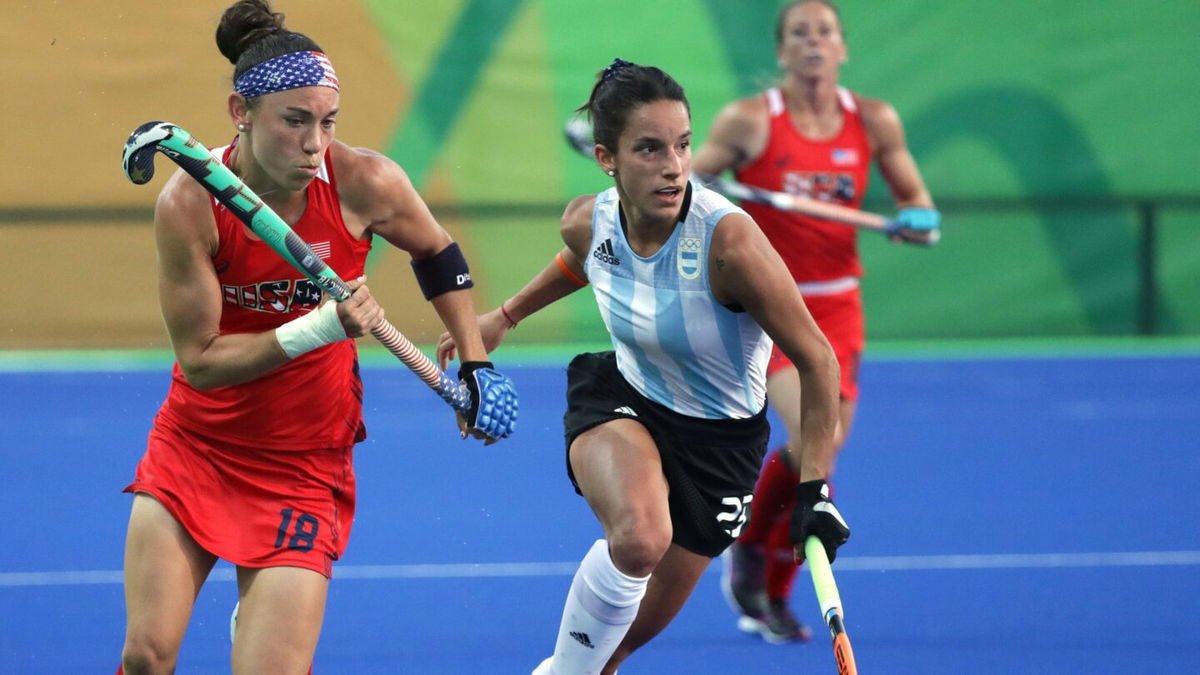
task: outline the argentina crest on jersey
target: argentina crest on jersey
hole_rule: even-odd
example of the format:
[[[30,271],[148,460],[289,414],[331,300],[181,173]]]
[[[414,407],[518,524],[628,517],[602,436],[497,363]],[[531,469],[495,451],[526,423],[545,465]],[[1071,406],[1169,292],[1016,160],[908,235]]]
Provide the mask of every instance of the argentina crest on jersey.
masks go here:
[[[695,279],[700,275],[701,267],[701,250],[704,243],[701,239],[693,237],[681,237],[677,249],[677,271],[683,279],[691,280]]]

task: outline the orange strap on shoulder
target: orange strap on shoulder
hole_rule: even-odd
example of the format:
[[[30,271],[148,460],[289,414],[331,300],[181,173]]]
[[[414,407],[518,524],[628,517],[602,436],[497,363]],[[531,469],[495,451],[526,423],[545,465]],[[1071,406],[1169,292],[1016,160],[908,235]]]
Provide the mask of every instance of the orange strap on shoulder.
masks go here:
[[[561,251],[556,256],[555,260],[560,270],[564,276],[579,287],[583,287],[588,285],[587,281],[582,279],[572,271],[563,259]]]

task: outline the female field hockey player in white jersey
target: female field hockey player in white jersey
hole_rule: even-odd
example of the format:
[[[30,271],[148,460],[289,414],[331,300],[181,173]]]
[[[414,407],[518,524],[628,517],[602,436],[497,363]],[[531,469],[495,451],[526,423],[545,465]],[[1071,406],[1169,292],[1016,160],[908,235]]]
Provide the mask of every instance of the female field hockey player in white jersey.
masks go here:
[[[633,652],[663,630],[683,606],[705,569],[738,535],[748,516],[748,507],[767,443],[765,370],[773,339],[797,366],[803,386],[801,455],[803,479],[796,511],[795,541],[816,534],[833,557],[850,532],[829,499],[819,467],[828,465],[837,427],[839,370],[833,352],[809,314],[784,263],[749,216],[721,196],[690,181],[690,109],[682,87],[663,71],[616,60],[600,73],[584,110],[592,117],[596,161],[616,185],[600,194],[577,197],[565,208],[561,230],[566,247],[518,293],[479,320],[486,347],[491,351],[519,321],[590,282],[615,350],[577,355],[569,365],[565,425],[568,476],[599,519],[605,535],[585,554],[568,593],[553,655],[536,667],[535,674],[612,673]],[[448,334],[439,341],[438,356],[445,362],[457,348]]]

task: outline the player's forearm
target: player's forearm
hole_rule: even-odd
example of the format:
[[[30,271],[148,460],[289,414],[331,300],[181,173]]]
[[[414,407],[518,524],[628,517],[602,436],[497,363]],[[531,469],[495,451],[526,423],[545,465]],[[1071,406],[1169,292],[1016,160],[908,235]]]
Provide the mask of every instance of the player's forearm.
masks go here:
[[[935,207],[931,195],[927,190],[922,189],[907,195],[896,195],[896,209],[913,208],[920,208],[931,209]]]
[[[453,337],[458,350],[460,362],[475,361],[484,361],[488,358],[480,333],[474,302],[470,290],[463,290],[446,292],[432,299],[432,303],[446,329]]]
[[[550,263],[519,291],[502,304],[507,319],[516,323],[537,312],[583,287],[578,282],[583,280],[576,276],[572,279],[566,276],[557,260]]]
[[[914,159],[906,149],[889,153],[879,158],[879,167],[892,195],[898,209],[909,208],[934,208],[932,197],[923,180]]]
[[[182,373],[192,387],[198,390],[205,390],[244,383],[262,376],[290,360],[278,344],[274,330],[255,334],[229,334],[217,336],[203,344],[191,345],[182,344],[183,340],[177,341],[175,351]]]
[[[805,368],[800,368],[801,392],[801,434],[799,442],[799,457],[793,457],[802,481],[829,478],[836,457],[836,442],[839,420],[838,400],[839,376],[836,360],[831,356],[828,360]]]

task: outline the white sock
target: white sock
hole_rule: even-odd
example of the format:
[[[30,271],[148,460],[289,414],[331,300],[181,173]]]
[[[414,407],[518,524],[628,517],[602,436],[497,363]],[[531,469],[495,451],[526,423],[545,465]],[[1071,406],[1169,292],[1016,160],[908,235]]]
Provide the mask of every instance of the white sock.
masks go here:
[[[635,618],[649,579],[632,577],[620,572],[612,562],[606,541],[602,539],[595,542],[580,564],[567,597],[553,657],[539,666],[536,673],[552,673],[556,675],[581,675],[599,673],[619,645]]]

